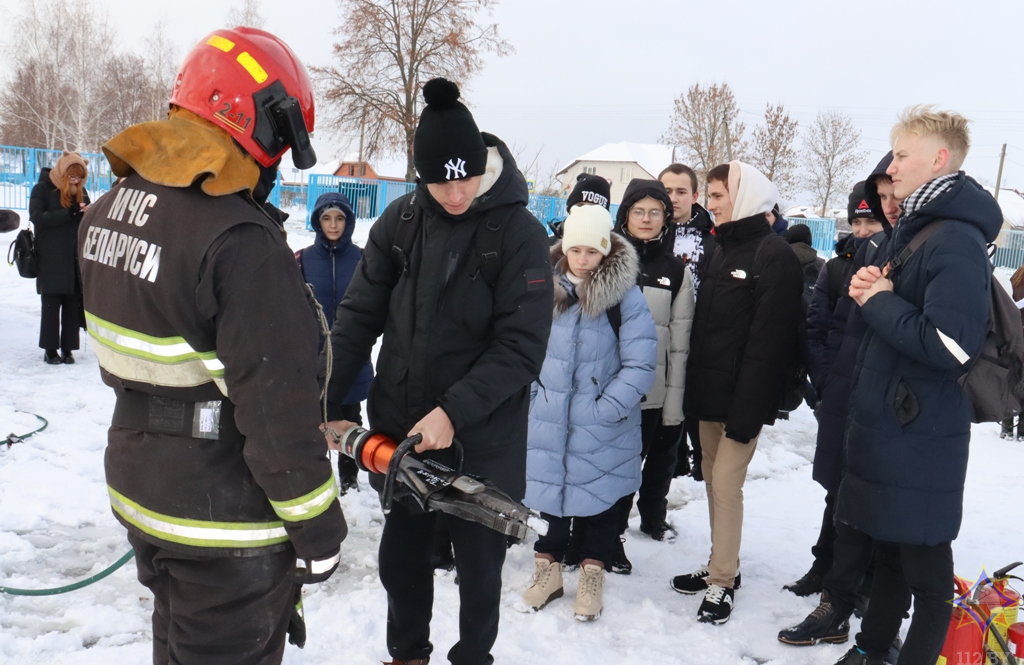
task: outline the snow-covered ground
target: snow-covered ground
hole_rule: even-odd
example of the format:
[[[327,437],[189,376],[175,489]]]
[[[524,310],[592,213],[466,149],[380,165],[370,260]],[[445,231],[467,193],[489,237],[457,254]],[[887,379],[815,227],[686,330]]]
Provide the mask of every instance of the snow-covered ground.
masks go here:
[[[789,647],[776,641],[777,630],[800,621],[816,604],[816,599],[800,599],[780,589],[807,570],[821,518],[823,491],[810,479],[816,421],[805,407],[764,433],[748,474],[742,582],[732,620],[720,627],[698,624],[695,615],[701,598],[678,595],[668,587],[672,576],[698,567],[708,557],[709,543],[706,496],[703,485],[686,478],[673,482],[669,517],[681,535],[675,544],[655,543],[641,534],[635,514],[625,544],[635,569],[631,576],[607,576],[604,612],[598,622],[583,625],[571,617],[577,573],[566,574],[566,596],[535,615],[514,610],[532,572],[532,547],[520,544],[507,553],[500,633],[494,651],[498,663],[552,663],[602,665],[661,663],[769,664],[831,664],[848,646]],[[65,585],[101,571],[129,548],[122,528],[111,515],[103,475],[103,452],[114,396],[101,382],[95,356],[85,336],[75,366],[46,366],[37,347],[39,303],[33,284],[4,263],[0,268],[0,432],[24,433],[36,427],[35,412],[51,421],[45,432],[0,451],[0,586],[41,588]],[[135,579],[133,562],[99,583],[65,595],[35,598],[0,595],[0,663],[102,665],[151,663],[150,631],[151,595]],[[325,584],[307,588],[305,600],[309,637],[305,650],[288,647],[284,661],[293,665],[373,664],[385,659],[385,596],[377,578],[376,552],[383,519],[375,495],[366,485],[341,500],[350,526],[341,569]],[[1024,558],[1024,540],[1018,510],[1024,478],[1024,444],[999,440],[997,425],[975,426],[962,532],[954,547],[957,573],[970,577]],[[458,589],[451,573],[437,575],[432,638],[439,663],[457,638]],[[288,223],[291,244],[298,249],[310,242],[301,211],[295,211],[295,221]],[[362,244],[370,224],[361,221],[354,236]],[[12,233],[0,236],[0,244],[14,240]]]

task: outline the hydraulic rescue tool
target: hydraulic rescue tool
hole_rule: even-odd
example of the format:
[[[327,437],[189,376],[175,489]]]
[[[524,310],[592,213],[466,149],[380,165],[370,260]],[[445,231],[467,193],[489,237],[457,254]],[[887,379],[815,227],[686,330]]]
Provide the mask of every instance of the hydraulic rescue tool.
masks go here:
[[[438,511],[481,524],[509,536],[524,540],[530,528],[542,534],[547,532],[547,523],[523,505],[510,497],[485,479],[470,475],[429,458],[421,458],[413,452],[413,448],[422,441],[418,434],[399,443],[382,434],[356,425],[340,433],[327,426],[326,431],[332,437],[342,453],[353,459],[360,470],[384,475],[384,486],[379,496],[384,513],[390,512],[396,492],[408,493],[426,511]],[[463,453],[459,442],[454,442],[459,461],[458,465],[461,469]]]

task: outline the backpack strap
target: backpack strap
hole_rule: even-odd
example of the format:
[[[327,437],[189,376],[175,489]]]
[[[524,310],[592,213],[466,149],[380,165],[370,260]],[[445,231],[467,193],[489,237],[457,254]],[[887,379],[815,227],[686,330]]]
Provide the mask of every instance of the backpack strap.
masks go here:
[[[393,241],[392,254],[392,259],[399,277],[409,272],[409,265],[412,248],[418,235],[422,215],[418,214],[415,205],[415,191],[403,198],[400,207],[400,218]]]
[[[755,250],[752,266],[751,284],[756,288],[757,282],[760,278],[763,265],[761,254],[763,247],[774,237],[780,237],[773,231],[772,233],[763,237]]]
[[[616,303],[606,310],[606,315],[616,337],[618,339],[621,326],[621,303]]]
[[[903,249],[890,264],[889,274],[890,280],[897,271],[903,267],[910,258],[928,239],[937,229],[945,223],[945,219],[939,221],[931,222],[920,230]]]
[[[481,276],[488,287],[493,288],[497,281],[504,263],[502,255],[502,248],[504,236],[503,229],[507,228],[507,223],[517,211],[517,206],[509,206],[508,212],[503,216],[493,216],[479,223],[475,235],[475,253],[468,262],[468,271],[471,279]]]

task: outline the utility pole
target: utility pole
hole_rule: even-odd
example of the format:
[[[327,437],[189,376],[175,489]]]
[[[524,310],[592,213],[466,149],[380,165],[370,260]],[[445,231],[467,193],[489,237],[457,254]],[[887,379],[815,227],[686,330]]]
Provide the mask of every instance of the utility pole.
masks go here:
[[[730,162],[733,161],[733,154],[731,138],[730,131],[728,124],[727,119],[723,112],[722,123],[724,127],[727,153],[727,157]]]
[[[364,151],[365,121],[365,109],[361,115],[360,134],[360,138],[358,158],[359,163],[362,165],[364,159],[363,155]]]
[[[1001,155],[999,165],[997,179],[995,187],[995,194],[994,198],[998,201],[998,197],[1000,188],[1005,157],[1007,144],[1003,143],[1002,148]]]

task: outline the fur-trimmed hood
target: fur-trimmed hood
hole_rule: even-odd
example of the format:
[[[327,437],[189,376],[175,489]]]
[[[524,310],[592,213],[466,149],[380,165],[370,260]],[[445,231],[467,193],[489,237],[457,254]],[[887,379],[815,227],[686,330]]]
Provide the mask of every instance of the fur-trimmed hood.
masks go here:
[[[576,292],[582,313],[588,317],[595,318],[620,302],[630,288],[636,285],[639,272],[639,261],[636,251],[630,243],[620,235],[614,232],[611,234],[612,248],[595,270],[591,271],[576,288]],[[555,275],[554,284],[554,313],[556,317],[570,308],[576,302],[559,279],[565,268],[565,255],[559,242],[551,248],[551,257]]]

